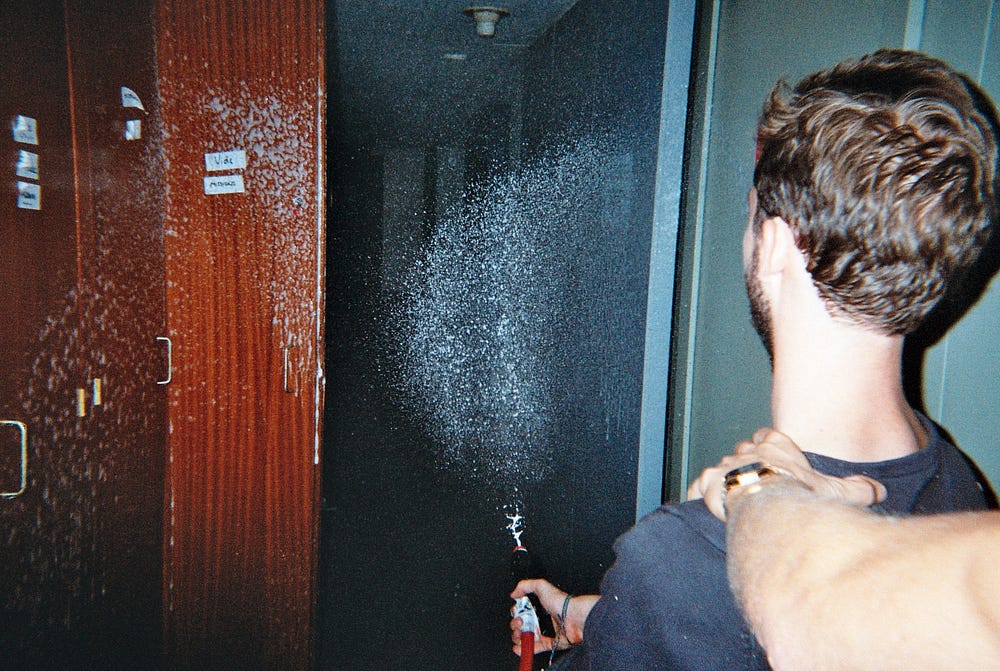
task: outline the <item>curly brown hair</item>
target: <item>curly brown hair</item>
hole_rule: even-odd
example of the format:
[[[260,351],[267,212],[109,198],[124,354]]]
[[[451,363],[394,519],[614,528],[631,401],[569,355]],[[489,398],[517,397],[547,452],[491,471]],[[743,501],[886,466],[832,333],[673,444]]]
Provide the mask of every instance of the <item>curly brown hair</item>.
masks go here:
[[[816,287],[831,313],[888,334],[905,334],[914,330],[957,278],[975,261],[988,238],[997,213],[998,156],[996,112],[986,96],[971,81],[941,61],[916,52],[885,49],[805,77],[793,88],[780,81],[767,97],[758,129],[758,158],[753,180],[758,196],[758,216],[780,216],[792,227]]]

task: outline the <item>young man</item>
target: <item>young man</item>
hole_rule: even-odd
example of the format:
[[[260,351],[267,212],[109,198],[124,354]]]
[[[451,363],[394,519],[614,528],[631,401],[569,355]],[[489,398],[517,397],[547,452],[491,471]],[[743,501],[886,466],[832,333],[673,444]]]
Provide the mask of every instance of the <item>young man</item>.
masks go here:
[[[753,320],[772,359],[771,424],[804,448],[814,469],[836,477],[863,474],[884,483],[887,492],[880,509],[894,513],[985,509],[987,496],[963,456],[933,426],[906,403],[901,382],[902,337],[916,328],[959,276],[974,262],[987,238],[996,203],[997,145],[994,114],[978,89],[943,63],[916,53],[885,50],[806,77],[793,90],[780,83],[766,101],[758,130],[758,157],[750,199],[750,218],[744,239],[744,267]],[[557,644],[573,644],[554,668],[638,671],[644,669],[767,669],[767,657],[745,625],[726,581],[725,527],[700,500],[657,509],[615,542],[616,560],[602,581],[600,596],[571,598],[544,581],[520,582],[512,596],[535,592],[549,613],[566,615]],[[535,648],[547,650],[554,641],[542,638]]]

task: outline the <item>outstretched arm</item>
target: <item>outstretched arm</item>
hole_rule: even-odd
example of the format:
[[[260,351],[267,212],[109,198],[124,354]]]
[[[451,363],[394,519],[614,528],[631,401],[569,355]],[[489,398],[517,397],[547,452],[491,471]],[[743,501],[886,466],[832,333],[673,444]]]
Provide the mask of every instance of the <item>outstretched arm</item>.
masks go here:
[[[868,668],[891,669],[1000,668],[1000,574],[995,564],[1000,553],[1000,513],[969,513],[898,519],[875,515],[856,506],[876,500],[877,489],[864,501],[863,483],[842,483],[812,471],[802,474],[797,447],[784,435],[772,431],[755,437],[757,445],[767,444],[757,453],[745,446],[740,455],[775,467],[782,475],[767,476],[753,487],[736,487],[726,494],[728,565],[731,585],[751,625],[776,670]],[[714,491],[717,483],[702,483],[703,491]]]
[[[728,497],[728,561],[731,586],[776,670],[868,668],[893,669],[1000,668],[1000,578],[995,562],[1000,553],[1000,513],[972,513],[901,519],[884,518],[837,501],[827,500],[778,478],[755,493]]]
[[[558,644],[560,649],[582,642],[586,620],[594,604],[599,600],[599,595],[586,595],[572,596],[556,587],[545,579],[530,579],[520,581],[510,596],[515,599],[530,594],[536,594],[544,610],[552,616],[554,628],[560,633]],[[511,624],[513,647],[515,654],[521,655],[519,634],[521,625],[519,618],[512,618]],[[555,639],[543,636],[534,639],[535,652],[551,650],[556,643]],[[565,605],[565,620],[562,619],[562,612]]]

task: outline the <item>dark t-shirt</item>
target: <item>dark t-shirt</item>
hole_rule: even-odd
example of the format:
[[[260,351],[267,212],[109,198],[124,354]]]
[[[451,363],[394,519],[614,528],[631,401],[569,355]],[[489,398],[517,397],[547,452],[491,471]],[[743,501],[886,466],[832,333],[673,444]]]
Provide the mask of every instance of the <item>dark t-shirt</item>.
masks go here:
[[[698,671],[769,669],[766,657],[743,620],[728,585],[725,562],[725,527],[700,500],[658,508],[615,542],[616,561],[601,580],[601,597],[587,618],[583,642],[563,655],[553,668],[562,671],[584,670],[597,671],[689,670]],[[963,455],[927,422],[932,436],[925,449],[897,460],[859,464],[807,453],[812,466],[823,473],[840,476],[862,473],[881,481],[888,489],[887,499],[877,508],[889,514],[926,513],[984,509],[988,500],[979,479]]]

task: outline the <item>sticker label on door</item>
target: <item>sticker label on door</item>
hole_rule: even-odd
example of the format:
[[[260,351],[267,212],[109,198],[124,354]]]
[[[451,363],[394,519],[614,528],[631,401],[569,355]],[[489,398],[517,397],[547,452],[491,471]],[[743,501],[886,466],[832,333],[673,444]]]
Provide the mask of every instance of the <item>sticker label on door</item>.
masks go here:
[[[14,119],[11,125],[14,142],[36,145],[38,144],[37,126],[37,122],[34,118],[22,115],[17,115]]]
[[[243,150],[232,150],[223,152],[205,153],[205,166],[207,171],[236,170],[240,170],[246,168],[247,164],[246,152]]]
[[[230,175],[204,176],[204,191],[206,195],[212,195],[236,193],[243,193],[245,189],[242,175]]]
[[[39,180],[39,158],[38,154],[24,150],[20,150],[18,157],[16,169],[16,176],[28,179]]]
[[[120,88],[121,102],[121,106],[124,107],[136,108],[145,111],[144,107],[138,95],[128,87],[123,86]]]
[[[21,209],[36,210],[41,210],[41,188],[38,184],[17,181],[18,195],[17,207]]]
[[[142,123],[140,119],[131,119],[125,121],[125,128],[124,135],[126,140],[131,141],[142,139]]]

